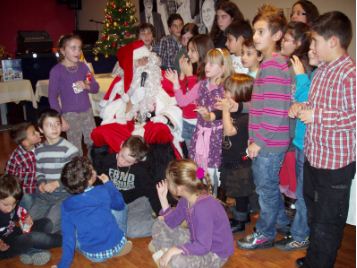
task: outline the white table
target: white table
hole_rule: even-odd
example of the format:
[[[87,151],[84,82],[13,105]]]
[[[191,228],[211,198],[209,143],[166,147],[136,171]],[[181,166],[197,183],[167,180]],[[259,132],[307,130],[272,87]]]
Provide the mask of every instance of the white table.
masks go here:
[[[94,76],[99,85],[99,92],[96,94],[89,94],[90,99],[94,115],[94,116],[98,116],[100,111],[99,107],[99,103],[102,99],[109,87],[113,79],[113,78],[110,73],[105,73],[107,74],[97,74]],[[40,98],[43,97],[48,97],[48,90],[49,80],[39,80],[36,85],[36,89],[35,96],[36,101],[39,102]]]
[[[6,103],[13,102],[18,103],[21,101],[28,101],[32,102],[33,107],[37,109],[37,104],[36,100],[30,80],[24,80],[17,80],[2,82],[0,82],[0,98],[1,120],[1,124],[6,126],[7,122],[7,112]],[[24,118],[26,121],[26,109],[23,105],[24,113]]]

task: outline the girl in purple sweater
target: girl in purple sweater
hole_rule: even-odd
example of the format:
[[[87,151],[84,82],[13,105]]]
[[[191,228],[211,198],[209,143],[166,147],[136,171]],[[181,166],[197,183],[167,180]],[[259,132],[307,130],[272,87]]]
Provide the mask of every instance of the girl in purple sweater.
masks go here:
[[[89,98],[89,93],[96,94],[100,88],[86,64],[80,61],[82,53],[82,42],[79,36],[71,34],[62,36],[59,42],[60,56],[60,62],[51,69],[50,74],[48,95],[51,108],[58,111],[62,117],[62,129],[67,132],[67,139],[79,149],[80,155],[82,155],[81,143],[83,134],[84,142],[87,146],[88,152],[92,144],[90,134],[95,126],[95,122]]]
[[[154,223],[152,233],[153,239],[149,245],[149,249],[156,254],[152,255],[159,263],[160,267],[167,267],[176,268],[186,267],[190,268],[197,267],[222,267],[227,260],[234,252],[233,238],[226,212],[220,202],[208,194],[210,186],[208,175],[192,161],[187,159],[183,159],[170,162],[166,171],[166,179],[157,184],[157,190],[162,208],[158,220]],[[176,208],[170,208],[167,198],[168,190],[175,196],[180,197]],[[180,226],[183,221],[187,222],[188,228],[184,228]]]

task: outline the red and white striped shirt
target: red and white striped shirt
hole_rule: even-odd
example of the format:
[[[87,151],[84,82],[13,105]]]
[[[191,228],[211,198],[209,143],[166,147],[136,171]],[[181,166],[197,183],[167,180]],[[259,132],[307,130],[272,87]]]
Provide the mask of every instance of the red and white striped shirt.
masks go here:
[[[305,155],[312,166],[316,168],[329,169],[338,169],[346,166],[356,160],[355,146],[356,148],[356,73],[355,64],[349,55],[344,55],[336,60],[319,66],[312,80],[308,103],[308,107],[314,109],[313,118],[313,123],[307,125],[307,129],[305,137]]]

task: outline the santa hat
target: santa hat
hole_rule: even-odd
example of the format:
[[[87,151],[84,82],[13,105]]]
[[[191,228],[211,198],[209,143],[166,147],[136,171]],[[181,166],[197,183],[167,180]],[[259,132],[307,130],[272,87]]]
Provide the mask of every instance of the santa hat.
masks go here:
[[[150,53],[151,52],[147,49],[142,40],[137,40],[124,46],[120,48],[119,49],[117,53],[117,57],[120,67],[123,69],[124,73],[124,90],[126,93],[129,89],[132,81],[133,73],[133,61],[139,59],[143,57],[148,57]]]

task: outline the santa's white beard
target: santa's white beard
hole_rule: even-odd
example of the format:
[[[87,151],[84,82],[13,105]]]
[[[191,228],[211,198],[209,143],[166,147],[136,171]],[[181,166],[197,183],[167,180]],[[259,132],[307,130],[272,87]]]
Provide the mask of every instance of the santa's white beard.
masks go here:
[[[132,83],[128,92],[128,95],[131,96],[135,90],[139,89],[141,85],[141,77],[143,72],[147,72],[147,77],[144,84],[145,92],[145,96],[142,101],[131,110],[130,114],[134,115],[138,111],[145,121],[147,113],[155,110],[155,98],[161,89],[163,91],[161,84],[162,76],[160,66],[160,60],[155,53],[151,53],[148,59],[148,63],[144,66],[134,67]]]

